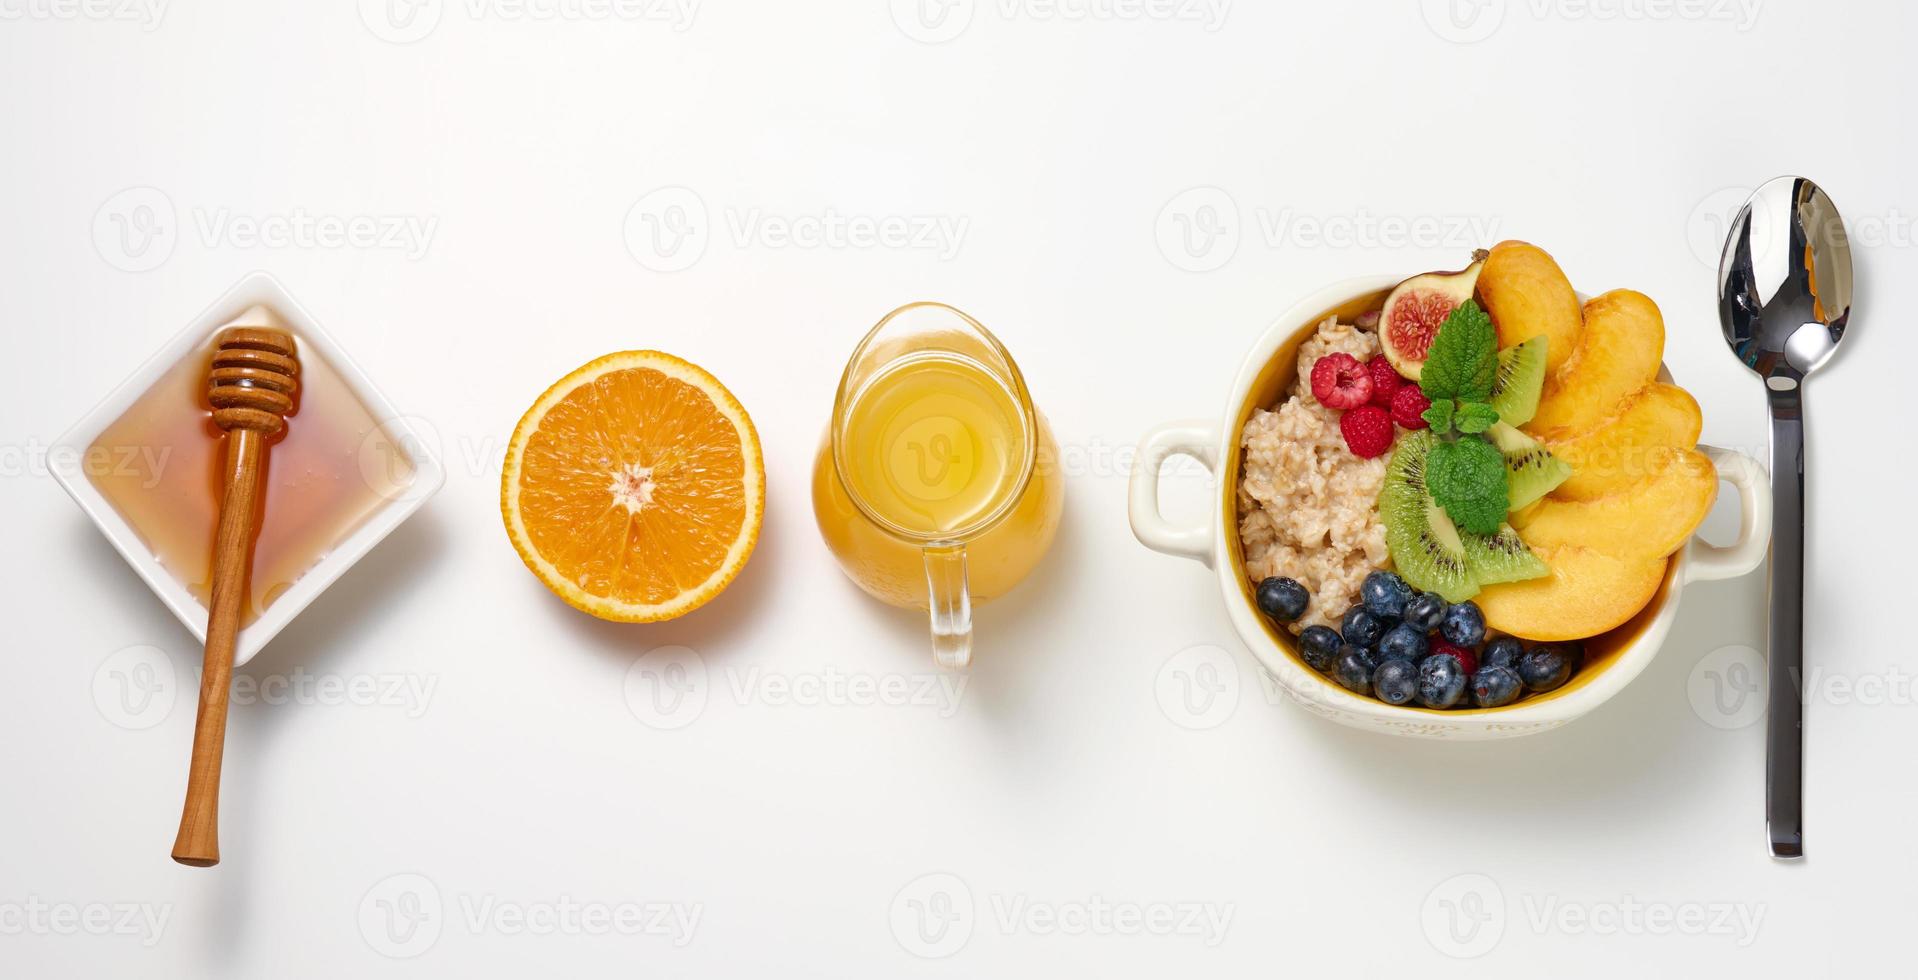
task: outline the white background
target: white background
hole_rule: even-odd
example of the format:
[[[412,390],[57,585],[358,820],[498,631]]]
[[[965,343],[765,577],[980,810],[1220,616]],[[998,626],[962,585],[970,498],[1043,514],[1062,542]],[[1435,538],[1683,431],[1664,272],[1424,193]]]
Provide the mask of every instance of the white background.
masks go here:
[[[1520,975],[1855,973],[1906,957],[1914,897],[1912,738],[1903,493],[1889,485],[1913,415],[1892,337],[1918,313],[1891,285],[1914,281],[1911,11],[1893,3],[1507,0],[1484,5],[1232,3],[1225,13],[979,0],[921,21],[910,3],[708,2],[649,21],[590,5],[168,2],[161,16],[47,0],[0,0],[0,268],[4,667],[0,704],[0,972],[10,976],[801,975]],[[1567,729],[1502,744],[1419,742],[1344,730],[1274,699],[1227,623],[1210,573],[1137,546],[1124,520],[1126,448],[1157,422],[1217,415],[1244,348],[1294,299],[1340,277],[1460,266],[1471,246],[1519,236],[1548,247],[1585,292],[1634,286],[1664,306],[1670,366],[1706,407],[1706,441],[1763,451],[1761,388],[1722,348],[1712,298],[1718,237],[1746,187],[1784,171],[1819,179],[1852,223],[1861,287],[1848,348],[1810,386],[1809,660],[1830,682],[1808,708],[1808,862],[1784,867],[1765,856],[1761,722],[1734,695],[1764,638],[1763,577],[1693,587],[1661,657],[1617,699]],[[186,772],[198,648],[45,474],[38,453],[188,318],[254,268],[280,276],[401,406],[436,429],[451,473],[443,493],[337,584],[242,673],[292,690],[235,705],[228,739],[220,868],[188,870],[167,860]],[[979,613],[978,661],[952,704],[777,703],[762,681],[929,676],[922,619],[870,603],[837,573],[811,522],[807,477],[843,357],[883,312],[920,297],[957,303],[1009,343],[1074,465],[1063,532],[1033,582]],[[514,421],[548,382],[595,355],[640,346],[670,350],[712,369],[755,415],[770,475],[765,533],[749,568],[719,601],[669,625],[605,625],[562,606],[526,573],[498,526],[497,461]],[[828,216],[964,222],[957,249],[782,243],[761,229]],[[233,223],[299,216],[430,223],[423,249],[250,239]],[[513,930],[565,902],[609,915],[623,902],[699,909],[693,936]],[[1098,903],[1231,915],[1223,938],[1044,929]],[[664,260],[627,212],[665,186],[690,189],[696,239]],[[703,686],[704,708],[652,712],[653,669],[677,658]],[[168,917],[132,935],[64,918],[97,903]],[[1194,714],[1168,693],[1208,663],[1221,700]],[[919,901],[955,912],[941,944],[917,940]],[[429,686],[392,704],[311,684]],[[1171,509],[1193,515],[1205,495],[1191,475],[1167,482]],[[1480,911],[1478,932],[1447,933],[1453,910]]]

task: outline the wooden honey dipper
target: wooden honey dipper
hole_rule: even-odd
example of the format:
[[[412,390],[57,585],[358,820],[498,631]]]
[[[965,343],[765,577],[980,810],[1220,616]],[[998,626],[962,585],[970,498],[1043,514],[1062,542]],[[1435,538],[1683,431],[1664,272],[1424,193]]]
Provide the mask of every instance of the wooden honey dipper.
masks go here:
[[[293,409],[299,368],[293,337],[281,329],[238,325],[221,331],[207,380],[213,420],[227,435],[224,489],[215,538],[203,668],[187,792],[172,858],[182,864],[204,868],[218,863],[218,802],[230,684],[259,515],[259,483],[269,441],[286,427],[284,416]]]

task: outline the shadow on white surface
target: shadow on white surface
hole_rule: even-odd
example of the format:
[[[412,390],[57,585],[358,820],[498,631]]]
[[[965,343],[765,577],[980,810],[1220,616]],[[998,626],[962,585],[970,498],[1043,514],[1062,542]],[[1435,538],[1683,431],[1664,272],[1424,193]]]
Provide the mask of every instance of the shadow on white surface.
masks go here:
[[[1018,724],[1026,700],[1044,694],[1037,683],[1048,651],[1045,637],[1061,609],[1073,608],[1069,591],[1079,585],[1070,569],[1086,559],[1083,522],[1090,516],[1075,506],[1080,495],[1069,480],[1060,524],[1050,549],[1024,580],[1004,595],[973,606],[974,639],[972,663],[967,671],[965,713],[989,717],[997,725]],[[880,633],[887,639],[877,646],[887,650],[896,670],[903,673],[935,672],[927,614],[924,609],[899,609],[872,599],[833,565],[831,576],[858,611],[858,622],[849,625],[849,632]],[[821,546],[821,560],[832,561]]]
[[[378,649],[383,624],[430,575],[437,559],[446,549],[444,517],[429,506],[398,528],[329,587],[250,662],[236,671],[236,676],[284,676],[298,671],[328,676],[368,649],[375,664],[394,659]],[[230,707],[220,806],[223,867],[212,869],[212,881],[204,886],[215,894],[203,900],[208,915],[227,926],[204,932],[207,962],[221,964],[240,962],[243,952],[231,938],[244,932],[248,919],[271,903],[274,883],[259,879],[259,870],[275,862],[258,852],[266,836],[258,831],[273,822],[278,803],[261,790],[275,781],[272,774],[285,758],[275,747],[304,713],[292,706],[255,700]],[[356,760],[339,757],[335,774],[351,772]],[[300,842],[325,849],[330,843]]]
[[[1691,767],[1705,738],[1717,736],[1763,741],[1763,720],[1729,732],[1714,727],[1696,715],[1686,694],[1694,666],[1712,650],[1734,643],[1765,648],[1765,578],[1759,573],[1739,579],[1689,585],[1671,634],[1646,670],[1609,702],[1561,728],[1521,738],[1482,742],[1411,739],[1358,731],[1328,722],[1291,726],[1311,741],[1296,750],[1337,756],[1371,788],[1384,810],[1442,815],[1460,827],[1515,836],[1553,847],[1590,833],[1593,848],[1602,848],[1607,824],[1620,819],[1654,825],[1677,813],[1694,812],[1714,782],[1700,779]],[[1713,807],[1749,808],[1752,855],[1763,855],[1762,769],[1756,767],[1739,782],[1750,787],[1749,799],[1711,802]],[[1626,800],[1660,802],[1656,805],[1621,809],[1595,803]],[[1288,703],[1267,710],[1294,711]]]
[[[258,791],[269,783],[278,758],[275,744],[303,712],[256,698],[230,706],[220,804],[222,865],[202,872],[176,868],[180,893],[223,924],[221,929],[203,931],[205,961],[216,966],[238,961],[243,951],[231,937],[246,934],[249,920],[271,901],[272,884],[254,880],[258,869],[272,862],[256,852],[262,841],[255,831],[273,817],[274,805]],[[445,533],[431,508],[401,526],[330,586],[251,662],[235,671],[238,682],[301,672],[316,676],[332,672],[355,651],[376,645],[388,613],[404,605],[405,594],[416,589],[445,547]],[[181,691],[172,710],[180,733],[190,732],[196,704],[202,648],[197,639],[171,615],[107,541],[79,515],[73,515],[71,557],[84,567],[104,602],[137,617],[134,634],[165,650],[173,661]],[[154,864],[173,868],[167,857],[177,813],[187,771],[188,741],[178,743],[176,786],[164,799],[140,800],[140,814],[126,823],[143,837]],[[340,770],[350,769],[353,760],[341,759]]]
[[[623,623],[603,620],[572,608],[548,592],[531,574],[523,576],[522,587],[542,593],[540,603],[554,623],[593,652],[618,660],[622,671],[636,658],[658,647],[685,646],[708,658],[727,656],[740,634],[765,613],[779,574],[778,567],[784,547],[775,524],[783,519],[778,511],[767,509],[753,554],[732,582],[720,594],[701,607],[678,618],[660,623]]]

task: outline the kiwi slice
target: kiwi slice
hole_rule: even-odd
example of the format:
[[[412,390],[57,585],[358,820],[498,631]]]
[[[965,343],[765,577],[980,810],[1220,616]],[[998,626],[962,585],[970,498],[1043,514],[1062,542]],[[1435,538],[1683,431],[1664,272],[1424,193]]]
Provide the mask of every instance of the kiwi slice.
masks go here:
[[[1463,539],[1467,567],[1482,586],[1538,578],[1549,574],[1550,568],[1528,548],[1509,524],[1501,524],[1497,533],[1490,535],[1465,534]]]
[[[1530,421],[1536,413],[1546,369],[1548,338],[1542,334],[1500,351],[1497,356],[1497,370],[1489,401],[1504,422],[1512,426],[1520,426]]]
[[[1415,588],[1436,593],[1451,602],[1460,602],[1475,595],[1480,587],[1467,561],[1467,545],[1449,517],[1431,498],[1424,483],[1424,462],[1437,439],[1424,429],[1402,438],[1390,461],[1379,499],[1380,514],[1386,525],[1387,544],[1398,573]]]
[[[1516,511],[1540,499],[1568,478],[1572,472],[1571,467],[1555,456],[1540,443],[1508,423],[1502,421],[1491,426],[1485,434],[1503,455],[1507,473],[1508,511]]]

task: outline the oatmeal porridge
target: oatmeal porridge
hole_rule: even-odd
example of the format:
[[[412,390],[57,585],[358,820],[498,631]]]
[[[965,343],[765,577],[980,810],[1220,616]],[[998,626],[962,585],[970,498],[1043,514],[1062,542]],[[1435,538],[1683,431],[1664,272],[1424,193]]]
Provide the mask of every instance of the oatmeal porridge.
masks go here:
[[[1359,588],[1367,574],[1389,563],[1385,529],[1375,504],[1386,474],[1387,458],[1363,459],[1348,450],[1341,435],[1338,412],[1317,402],[1310,389],[1311,370],[1320,357],[1342,351],[1363,362],[1380,351],[1377,335],[1329,316],[1299,348],[1296,379],[1285,402],[1274,410],[1256,409],[1244,427],[1242,442],[1244,457],[1238,493],[1239,528],[1247,572],[1253,583],[1272,576],[1290,577],[1305,587],[1311,598],[1305,615],[1286,626],[1296,633],[1313,624],[1338,627],[1338,617],[1359,600]]]

